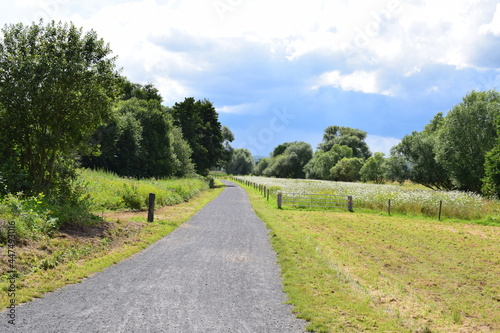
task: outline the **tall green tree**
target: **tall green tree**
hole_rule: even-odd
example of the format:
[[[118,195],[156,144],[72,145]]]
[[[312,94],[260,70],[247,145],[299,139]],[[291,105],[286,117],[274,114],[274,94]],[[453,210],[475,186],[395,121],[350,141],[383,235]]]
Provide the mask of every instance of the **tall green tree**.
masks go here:
[[[360,180],[360,171],[364,164],[364,160],[362,158],[358,158],[354,157],[355,158],[344,158],[341,160],[331,169],[332,177],[335,181],[354,182]]]
[[[6,25],[2,30],[3,36],[0,40],[0,117],[1,138],[0,160],[9,162],[9,167],[13,172],[24,173],[31,184],[31,192],[50,194],[56,175],[57,165],[72,165],[65,161],[97,128],[111,117],[112,108],[119,93],[119,76],[110,47],[94,31],[84,32],[72,24],[51,22],[47,24],[41,21],[28,26],[22,24]]]
[[[212,103],[208,99],[195,101],[193,97],[185,99],[183,102],[177,103],[172,107],[172,113],[175,125],[181,128],[184,137],[189,144],[193,152],[192,158],[196,168],[196,172],[202,175],[207,175],[210,169],[215,167],[226,158],[224,143],[224,138],[221,125],[218,120],[218,115]]]
[[[282,178],[305,178],[304,166],[313,158],[313,151],[310,144],[303,142],[287,142],[276,147],[271,155],[268,166],[262,173],[267,176]]]
[[[366,159],[372,155],[367,144],[365,140],[367,136],[367,133],[361,130],[348,127],[334,126],[328,126],[325,130],[323,137],[323,142],[318,145],[318,149],[325,151],[329,151],[336,145],[341,145],[350,147],[352,149],[354,157],[358,157],[364,159]]]
[[[399,156],[397,162],[404,168],[409,168],[409,179],[414,182],[436,190],[448,190],[453,188],[453,185],[448,174],[443,165],[436,158],[435,148],[438,143],[438,135],[444,121],[443,113],[438,113],[424,129],[422,132],[415,131],[410,135],[405,136],[400,143],[391,150],[391,156]],[[402,158],[406,159],[403,162]]]
[[[491,89],[490,91],[480,92],[473,91],[465,96],[462,102],[454,107],[446,116],[440,129],[436,149],[436,160],[443,165],[456,188],[480,193],[482,186],[482,180],[485,175],[484,167],[486,154],[494,147],[497,141],[497,131],[495,123],[497,118],[500,114],[500,93]]]
[[[233,154],[231,160],[226,164],[225,169],[228,174],[237,175],[248,175],[252,173],[255,165],[253,156],[249,150],[245,149],[236,149]]]
[[[332,179],[331,168],[335,166],[342,158],[349,158],[353,157],[353,150],[347,146],[343,146],[336,144],[328,151],[324,151],[319,149],[315,152],[313,157],[304,168],[305,173],[307,179],[317,179],[330,180]]]
[[[385,176],[384,169],[385,163],[384,154],[380,152],[376,152],[373,156],[369,157],[365,162],[363,166],[360,171],[361,180],[365,182],[369,182],[370,181],[375,183],[380,184],[384,182],[384,174]]]
[[[493,198],[500,198],[500,115],[497,119],[497,140],[496,144],[491,151],[486,154],[485,159],[485,176],[483,179],[482,192],[485,196]]]

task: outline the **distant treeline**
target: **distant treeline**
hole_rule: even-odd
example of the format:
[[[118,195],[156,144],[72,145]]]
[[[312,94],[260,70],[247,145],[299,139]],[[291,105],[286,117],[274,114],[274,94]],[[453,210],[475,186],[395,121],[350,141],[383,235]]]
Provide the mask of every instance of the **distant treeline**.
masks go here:
[[[416,131],[404,137],[400,143],[392,148],[390,156],[386,158],[381,152],[371,153],[365,141],[367,133],[361,130],[347,127],[329,126],[325,131],[322,142],[314,153],[310,144],[303,142],[290,142],[282,144],[275,148],[268,158],[262,158],[255,166],[249,150],[241,149],[235,150],[232,161],[227,165],[227,172],[235,174],[251,174],[283,178],[300,178],[342,181],[362,181],[380,183],[387,181],[396,181],[401,183],[408,180],[436,190],[459,190],[480,193],[490,197],[498,197],[500,193],[500,94],[494,90],[481,92],[473,91],[466,95],[461,103],[453,107],[445,116],[439,112],[421,132]]]

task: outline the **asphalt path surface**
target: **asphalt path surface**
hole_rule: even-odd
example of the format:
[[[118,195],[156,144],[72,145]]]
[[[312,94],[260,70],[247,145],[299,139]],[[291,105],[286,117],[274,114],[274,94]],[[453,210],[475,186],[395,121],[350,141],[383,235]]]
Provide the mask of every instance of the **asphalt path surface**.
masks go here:
[[[7,311],[1,312],[0,332],[188,332],[257,332],[261,333],[282,332],[286,333],[305,332],[305,322],[295,318],[283,292],[276,255],[270,246],[268,232],[264,224],[255,214],[250,205],[246,192],[232,182],[225,182],[227,187],[220,195],[179,228],[143,251],[84,280],[80,283],[64,287],[16,308],[16,326],[9,325]]]

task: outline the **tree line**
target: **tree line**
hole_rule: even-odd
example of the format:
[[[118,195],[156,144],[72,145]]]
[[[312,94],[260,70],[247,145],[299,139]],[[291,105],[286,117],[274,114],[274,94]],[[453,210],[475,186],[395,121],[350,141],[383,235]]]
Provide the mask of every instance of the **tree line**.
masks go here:
[[[108,170],[123,176],[140,178],[147,177],[182,177],[195,174],[208,175],[209,170],[229,160],[232,153],[231,141],[235,139],[230,130],[220,124],[216,110],[209,100],[196,100],[190,97],[170,107],[162,106],[163,98],[152,84],[143,85],[131,82],[122,75],[110,48],[93,30],[86,32],[70,23],[40,22],[29,25],[17,24],[3,26],[0,44],[0,195],[21,192],[25,195],[37,195],[42,192],[52,202],[78,201],[82,194],[78,185],[77,168],[81,166]]]
[[[390,156],[386,157],[381,152],[371,153],[365,141],[367,133],[361,130],[347,127],[330,126],[325,129],[322,141],[314,152],[310,144],[303,142],[289,142],[277,146],[268,158],[263,158],[255,165],[249,151],[242,149],[235,150],[232,161],[227,164],[227,172],[237,174],[252,174],[272,177],[317,179],[337,181],[361,181],[379,183],[389,181],[403,183],[408,180],[436,190],[457,190],[481,193],[490,197],[498,197],[500,193],[500,93],[494,90],[480,92],[474,91],[467,94],[460,103],[452,108],[446,115],[439,112],[421,132],[416,131],[404,137],[400,143],[392,148]]]

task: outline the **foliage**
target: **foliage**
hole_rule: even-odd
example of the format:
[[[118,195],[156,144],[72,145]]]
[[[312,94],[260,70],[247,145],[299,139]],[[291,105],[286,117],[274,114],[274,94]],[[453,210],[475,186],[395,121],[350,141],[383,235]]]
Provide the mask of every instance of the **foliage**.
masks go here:
[[[0,160],[9,162],[7,173],[18,175],[30,184],[28,192],[33,194],[42,192],[49,195],[57,177],[56,166],[68,159],[78,146],[101,124],[110,118],[112,106],[118,94],[118,74],[115,68],[115,58],[110,57],[111,49],[93,30],[86,33],[72,25],[52,22],[46,25],[41,21],[28,26],[21,24],[7,25],[2,29],[3,37],[0,41],[0,109],[0,127],[11,129],[0,134]]]
[[[221,132],[222,132],[224,151],[224,156],[221,162],[222,163],[226,163],[230,162],[233,156],[234,150],[230,143],[234,141],[235,137],[231,130],[226,126],[222,126]]]
[[[54,215],[47,204],[43,194],[27,197],[20,193],[15,194],[8,194],[4,199],[0,201],[0,216],[4,219],[14,224],[18,241],[22,241],[28,239],[35,239],[44,234],[51,235],[60,227],[60,221]],[[7,236],[7,224],[3,223],[0,227],[0,243],[6,244]]]
[[[270,164],[271,160],[270,158],[265,157],[261,159],[260,160],[257,164],[254,169],[254,174],[259,176],[263,175],[265,170],[267,169]]]
[[[443,118],[442,113],[438,113],[422,132],[414,132],[410,135],[405,136],[400,143],[391,150],[391,155],[398,157],[391,161],[396,162],[403,168],[408,167],[409,179],[414,182],[436,190],[448,190],[454,188],[442,163],[436,160],[435,148],[438,142],[438,137],[439,131],[443,123]],[[398,172],[400,176],[405,173],[404,169]],[[391,166],[393,169],[397,166],[393,164]]]
[[[161,103],[163,99],[158,90],[154,85],[150,83],[143,85],[137,83],[133,83],[126,79],[127,78],[121,77],[120,87],[122,91],[121,99],[126,100],[136,98],[140,100],[155,100]]]
[[[126,176],[142,178],[146,177],[169,177],[174,176],[181,177],[193,173],[194,168],[191,161],[191,151],[180,130],[173,125],[171,116],[168,109],[160,104],[157,99],[139,100],[134,96],[133,98],[119,102],[115,110],[115,119],[101,128],[93,135],[92,144],[100,148],[100,154],[90,154],[83,156],[82,161],[83,166],[95,169],[105,169],[116,173],[122,176]]]
[[[304,169],[306,178],[309,179],[316,179],[331,180],[332,178],[331,170],[341,159],[345,158],[349,158],[353,157],[353,149],[347,146],[343,146],[336,144],[328,151],[318,149],[314,154],[313,158],[306,164]]]
[[[398,182],[401,186],[406,180],[410,179],[410,170],[409,163],[406,157],[397,151],[396,145],[391,148],[391,154],[386,160],[384,164],[384,179],[394,182]]]
[[[231,159],[226,165],[225,169],[228,174],[237,175],[248,175],[252,173],[254,168],[254,160],[250,151],[246,149],[236,149],[233,154]]]
[[[326,152],[331,150],[335,145],[347,146],[351,148],[353,152],[353,157],[358,157],[364,159],[366,159],[371,156],[371,153],[368,146],[365,141],[367,133],[361,130],[347,127],[335,126],[330,126],[325,129],[323,137],[323,142],[319,144],[318,149],[322,150]]]
[[[368,158],[363,166],[360,171],[361,180],[367,182],[371,181],[377,184],[380,184],[384,182],[384,175],[385,177],[384,171],[385,163],[384,154],[377,151],[374,155]]]
[[[443,165],[456,188],[480,193],[484,176],[485,155],[494,147],[497,140],[497,134],[495,122],[500,113],[500,93],[493,91],[479,92],[473,91],[465,96],[462,102],[454,107],[445,118],[439,133],[436,155],[436,160]]]
[[[222,132],[221,125],[218,120],[218,115],[212,103],[208,99],[195,101],[194,97],[190,97],[179,103],[175,103],[171,112],[173,119],[175,125],[181,128],[184,137],[190,146],[193,153],[192,158],[195,165],[196,172],[202,175],[208,175],[209,170],[215,167],[228,156],[223,143],[230,138],[227,134],[225,139]]]
[[[363,168],[364,162],[362,158],[344,158],[339,161],[331,170],[331,174],[333,179],[339,181],[352,182],[360,180],[360,173],[362,166]]]
[[[282,178],[305,178],[304,166],[312,159],[313,154],[312,147],[308,143],[296,141],[282,144],[275,148],[269,161],[269,164],[262,174],[268,176]]]
[[[496,120],[497,132],[497,136],[496,143],[492,150],[487,153],[485,157],[485,176],[483,179],[482,193],[487,196],[493,198],[500,198],[500,115],[498,115]]]

